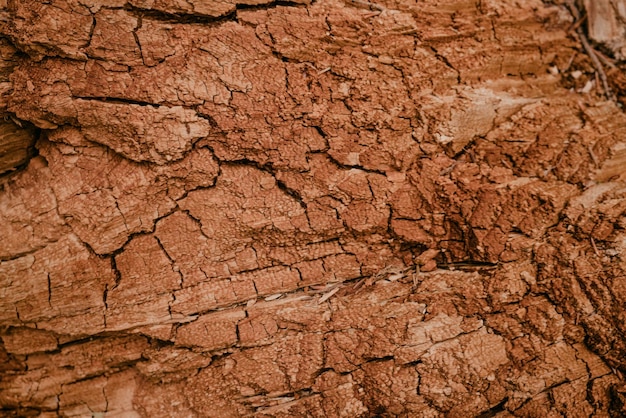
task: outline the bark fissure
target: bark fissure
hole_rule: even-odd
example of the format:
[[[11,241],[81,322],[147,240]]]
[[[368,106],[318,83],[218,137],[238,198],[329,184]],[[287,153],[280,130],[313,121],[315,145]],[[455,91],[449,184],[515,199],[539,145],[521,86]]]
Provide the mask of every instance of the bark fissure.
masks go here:
[[[620,413],[624,403],[625,337],[622,284],[624,227],[623,142],[626,120],[619,107],[604,101],[589,56],[570,53],[580,46],[568,34],[570,24],[559,6],[534,1],[530,4],[421,2],[418,9],[407,3],[275,2],[149,2],[133,0],[120,7],[85,5],[63,0],[54,4],[15,1],[3,8],[0,47],[0,111],[27,123],[0,122],[0,146],[31,123],[46,133],[33,139],[37,150],[20,170],[0,179],[0,284],[0,356],[12,369],[0,376],[0,407],[11,414],[46,410],[60,415],[209,416],[534,416]],[[608,80],[619,85],[620,76],[607,72]],[[619,100],[625,89],[611,85]]]

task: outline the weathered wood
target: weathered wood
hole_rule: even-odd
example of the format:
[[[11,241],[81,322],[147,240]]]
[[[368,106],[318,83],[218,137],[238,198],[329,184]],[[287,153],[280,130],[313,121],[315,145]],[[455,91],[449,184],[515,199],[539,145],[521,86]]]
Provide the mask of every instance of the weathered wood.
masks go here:
[[[623,172],[626,116],[616,103],[606,100],[593,66],[572,34],[573,18],[564,6],[538,1],[318,1],[314,2],[218,1],[14,1],[0,3],[0,51],[12,51],[0,73],[0,111],[39,129],[32,158],[0,181],[0,413],[11,416],[315,416],[319,417],[394,416],[619,416],[625,414],[626,329],[625,184]],[[6,120],[14,139],[25,134]]]
[[[626,59],[626,0],[584,0],[584,7],[587,14],[587,25],[590,38],[594,41],[610,50],[620,60]]]
[[[0,175],[12,171],[18,167],[27,163],[33,152],[32,151],[36,137],[34,128],[24,128],[19,126],[14,123],[7,117],[10,121],[0,122]]]

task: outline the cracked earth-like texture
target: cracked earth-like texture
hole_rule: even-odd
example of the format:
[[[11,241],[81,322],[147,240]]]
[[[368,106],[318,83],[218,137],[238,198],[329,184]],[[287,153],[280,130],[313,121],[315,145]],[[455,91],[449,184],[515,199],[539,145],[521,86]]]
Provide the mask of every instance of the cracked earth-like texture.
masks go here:
[[[268,0],[49,0],[0,0],[0,194],[0,413],[7,416],[180,417],[395,417],[605,417],[626,415],[626,174],[626,116],[615,102],[605,100],[593,66],[572,32],[573,19],[565,6],[533,0],[438,1],[383,0],[378,4],[333,0],[275,2]]]

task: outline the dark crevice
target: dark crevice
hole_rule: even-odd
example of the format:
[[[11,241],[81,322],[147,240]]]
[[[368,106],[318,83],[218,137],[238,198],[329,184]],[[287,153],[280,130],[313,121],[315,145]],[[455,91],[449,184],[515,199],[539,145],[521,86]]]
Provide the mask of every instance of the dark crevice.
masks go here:
[[[158,349],[174,347],[176,345],[173,341],[160,339],[153,336],[146,336],[148,339],[152,348]]]
[[[461,76],[459,71],[451,64],[447,58],[439,53],[433,46],[429,46],[429,48],[434,54],[437,59],[442,62],[448,67],[457,73],[457,82],[458,84],[462,84]]]
[[[50,274],[49,272],[47,275],[47,281],[48,299],[48,304],[51,309],[52,307],[51,301],[52,299],[52,290]]]
[[[109,288],[108,287],[108,282],[105,286],[103,293],[103,303],[105,307],[105,310],[108,310],[108,305],[107,300]],[[106,327],[106,314],[105,316],[105,329]]]
[[[238,166],[251,166],[256,168],[261,171],[274,175],[274,170],[272,164],[270,163],[263,164],[253,160],[246,158],[240,158],[242,159],[230,160],[219,160],[220,163],[229,165]]]
[[[619,417],[623,417],[623,414],[626,408],[626,393],[622,386],[621,389],[618,385],[612,384],[608,392],[610,404],[609,407],[609,411],[613,414],[610,416]]]
[[[86,336],[76,336],[74,339],[58,344],[56,349],[52,350],[46,351],[47,354],[59,354],[64,349],[90,343],[96,340],[104,340],[108,339],[129,341],[133,341],[139,339],[147,340],[146,336],[132,335],[130,336],[118,331],[106,331]],[[57,342],[61,338],[59,334],[52,332],[52,334],[57,338]],[[62,335],[63,338],[68,338],[73,336],[67,335]]]
[[[326,139],[328,138],[328,134],[324,131],[322,127],[314,125],[311,125],[311,127],[315,129],[322,138]]]
[[[24,323],[21,318],[19,312],[18,308],[19,307],[15,306],[15,312],[17,320],[21,323]]]
[[[9,179],[14,175],[25,170],[28,166],[31,160],[39,155],[39,151],[36,146],[36,144],[42,135],[42,130],[31,123],[20,119],[13,115],[3,117],[6,122],[10,121],[21,128],[29,132],[31,139],[27,145],[23,148],[25,154],[22,162],[12,167],[4,168],[5,169],[0,168],[0,180]]]
[[[219,127],[218,123],[215,120],[211,115],[204,113],[199,110],[197,105],[194,109],[196,112],[197,116],[208,121],[211,128],[215,130],[217,134],[218,133],[224,133]],[[215,154],[211,148],[207,146],[213,153],[214,156]]]
[[[169,254],[163,245],[160,239],[155,235],[154,237],[161,250],[170,263],[173,272],[179,276],[179,287],[181,290],[184,286],[184,277],[182,273],[176,264],[176,260]],[[175,294],[172,291],[172,295],[174,302],[176,299]],[[168,307],[170,310],[170,317],[171,315],[171,303]]]
[[[111,259],[111,268],[114,274],[115,280],[115,284],[112,289],[115,289],[120,283],[122,279],[121,273],[117,267],[116,262],[116,258],[113,254],[110,259]]]
[[[505,397],[502,401],[497,404],[489,409],[484,411],[480,413],[475,417],[479,418],[489,418],[493,417],[497,415],[505,410],[505,405],[508,400],[508,397]]]
[[[253,5],[247,4],[239,4],[241,3],[236,4],[236,10],[250,10],[254,11],[259,10],[264,10],[271,9],[279,7],[288,7],[305,8],[309,6],[310,4],[281,0],[277,0],[279,1],[274,1],[269,3]]]
[[[307,209],[307,205],[300,194],[300,192],[287,186],[285,183],[277,179],[276,178],[276,183],[278,188],[288,195],[295,199],[299,204],[306,212]]]
[[[96,96],[74,96],[75,99],[79,99],[83,100],[104,102],[113,104],[117,104],[147,106],[151,106],[157,108],[161,107],[162,104],[147,102],[118,97]]]
[[[142,27],[143,25],[143,21],[142,16],[138,16],[137,19],[137,24],[135,28],[133,29],[132,33],[138,49],[141,56],[142,62],[144,66],[149,67],[145,62],[144,57],[144,55],[139,37],[137,33]]]
[[[468,160],[462,157],[469,156],[469,162],[476,163],[475,158],[476,158],[472,151],[474,147],[477,140],[486,138],[483,136],[474,135],[468,143],[463,146],[460,150],[455,153],[452,146],[453,142],[447,147],[450,155],[453,160],[464,161]],[[495,128],[491,127],[489,133]]]
[[[221,16],[211,16],[189,13],[179,12],[181,13],[172,13],[161,10],[147,9],[128,5],[124,8],[137,17],[158,21],[165,23],[184,24],[218,25],[230,21],[237,21],[236,10],[235,8]]]
[[[58,407],[52,408],[42,407],[28,406],[30,407],[18,406],[13,407],[11,406],[2,406],[0,409],[0,416],[7,417],[30,417],[47,415],[50,413],[54,413],[58,411]]]
[[[181,210],[181,212],[185,214],[187,216],[196,224],[201,235],[210,240],[210,239],[211,238],[206,235],[205,234],[201,220],[193,215],[191,213],[189,210]],[[206,277],[206,272],[205,275]]]
[[[394,359],[394,356],[388,355],[390,356],[386,356],[378,358],[364,358],[363,364],[368,363],[386,362],[395,360]]]
[[[271,162],[264,164],[245,158],[243,159],[222,161],[218,159],[218,163],[222,164],[244,166],[251,166],[259,170],[269,174],[275,179],[277,187],[282,191],[296,200],[305,211],[307,206],[299,191],[291,188],[282,181],[276,178],[276,170]]]
[[[87,42],[81,47],[85,49],[89,47],[90,47],[93,37],[97,23],[97,19],[96,19],[95,15],[92,14],[92,22],[89,33]]]
[[[101,259],[111,258],[113,259],[119,254],[123,252],[125,248],[135,237],[154,234],[156,228],[156,224],[161,220],[173,214],[179,209],[177,204],[171,210],[164,214],[158,217],[153,220],[152,225],[150,229],[146,230],[139,231],[128,234],[126,241],[122,244],[116,249],[112,251],[103,253],[99,253],[95,251],[93,247],[87,242],[83,241],[80,236],[76,235],[80,240],[82,245],[89,251],[89,253]]]
[[[102,371],[98,371],[91,373],[85,375],[72,381],[72,384],[87,381],[110,374],[115,374],[134,367],[139,363],[146,361],[143,357],[138,357],[140,358],[129,360],[121,361],[118,363],[106,364],[107,372]]]
[[[309,61],[302,61],[295,58],[291,58],[284,55],[278,51],[272,49],[271,52],[274,57],[284,63],[299,64],[307,63]]]
[[[468,260],[453,262],[437,263],[437,268],[441,269],[452,270],[456,270],[471,271],[493,269],[497,268],[500,265],[497,263],[482,261],[474,260]]]

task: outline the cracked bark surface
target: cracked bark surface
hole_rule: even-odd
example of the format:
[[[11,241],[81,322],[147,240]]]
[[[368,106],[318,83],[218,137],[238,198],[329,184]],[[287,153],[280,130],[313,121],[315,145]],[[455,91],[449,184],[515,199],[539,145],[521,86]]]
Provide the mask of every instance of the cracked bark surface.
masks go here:
[[[603,91],[578,85],[594,79],[593,68],[578,42],[567,34],[574,20],[563,5],[538,1],[382,1],[374,11],[361,4],[331,0],[282,2],[53,0],[48,2],[0,1],[0,115],[0,237],[0,411],[6,416],[242,416],[597,417],[626,415],[626,175],[626,116],[617,104],[603,99]],[[611,77],[619,101],[625,97],[617,70]]]

